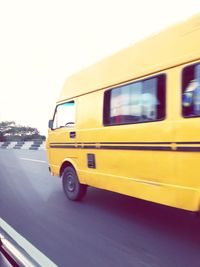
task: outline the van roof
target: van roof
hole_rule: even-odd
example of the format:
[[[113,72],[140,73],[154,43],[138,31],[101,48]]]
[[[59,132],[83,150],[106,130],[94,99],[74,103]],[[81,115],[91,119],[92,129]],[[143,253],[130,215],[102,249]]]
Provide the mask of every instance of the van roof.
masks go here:
[[[73,75],[67,79],[61,92],[58,102],[73,98],[94,91],[112,86],[164,70],[181,64],[200,59],[200,12],[199,14],[184,22],[171,27],[157,34],[135,44],[101,61]]]

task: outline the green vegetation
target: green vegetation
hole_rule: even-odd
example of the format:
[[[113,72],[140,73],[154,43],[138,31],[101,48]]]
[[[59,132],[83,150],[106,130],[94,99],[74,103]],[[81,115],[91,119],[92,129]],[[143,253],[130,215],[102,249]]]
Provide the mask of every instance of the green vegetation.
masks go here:
[[[44,140],[47,138],[44,136],[39,134],[39,130],[38,132],[37,128],[33,128],[28,126],[22,126],[17,124],[13,121],[2,121],[4,122],[0,122],[0,142],[11,141],[31,141],[36,139],[39,140]]]

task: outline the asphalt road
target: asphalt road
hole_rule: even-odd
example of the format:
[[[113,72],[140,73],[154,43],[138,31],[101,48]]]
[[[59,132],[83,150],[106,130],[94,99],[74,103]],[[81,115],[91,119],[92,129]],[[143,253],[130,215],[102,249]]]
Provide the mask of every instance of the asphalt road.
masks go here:
[[[0,217],[4,220],[55,263],[59,266],[79,267],[200,267],[200,219],[187,212],[155,204],[106,191],[90,188],[83,202],[72,202],[66,199],[62,190],[60,179],[49,174],[45,151],[13,150],[0,149]],[[25,159],[32,159],[40,161],[30,161]]]

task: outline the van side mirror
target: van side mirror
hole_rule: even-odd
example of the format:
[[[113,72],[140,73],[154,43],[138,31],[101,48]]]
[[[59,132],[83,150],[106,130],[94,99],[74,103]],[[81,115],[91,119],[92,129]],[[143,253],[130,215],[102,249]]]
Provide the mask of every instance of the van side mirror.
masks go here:
[[[48,128],[51,129],[53,128],[53,120],[49,120],[48,124]]]

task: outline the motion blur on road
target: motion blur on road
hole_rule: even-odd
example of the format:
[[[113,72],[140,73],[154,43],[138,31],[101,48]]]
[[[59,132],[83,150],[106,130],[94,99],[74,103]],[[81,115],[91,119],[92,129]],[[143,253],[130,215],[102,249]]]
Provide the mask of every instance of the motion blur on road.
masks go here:
[[[200,267],[200,220],[192,213],[163,206],[106,191],[90,188],[83,202],[72,202],[67,200],[62,190],[60,178],[52,177],[48,171],[48,165],[45,151],[13,150],[0,149],[0,217],[13,227],[16,231],[41,251],[58,266],[117,267]]]

